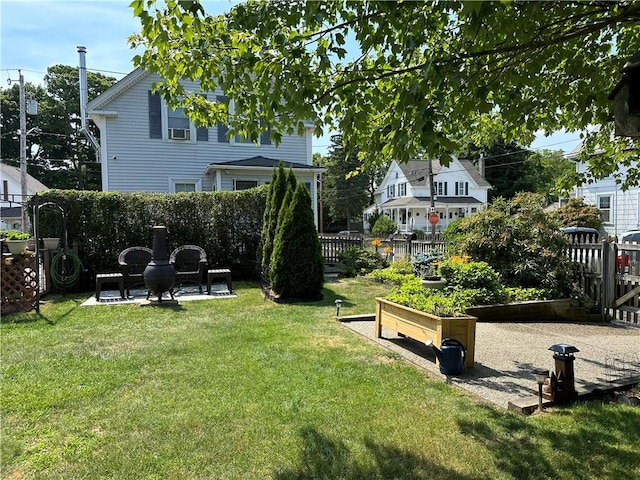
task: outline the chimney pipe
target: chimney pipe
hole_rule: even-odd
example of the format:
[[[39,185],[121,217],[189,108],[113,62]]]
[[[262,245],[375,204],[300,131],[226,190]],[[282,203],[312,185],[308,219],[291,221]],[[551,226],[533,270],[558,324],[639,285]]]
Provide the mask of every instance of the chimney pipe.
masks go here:
[[[86,109],[88,94],[87,80],[86,73],[86,46],[77,46],[77,50],[79,55],[79,75],[80,97],[80,106],[81,126],[83,130],[86,128]]]
[[[482,152],[478,161],[478,169],[480,174],[484,179],[485,175],[485,164],[484,155]]]
[[[100,146],[98,141],[91,133],[87,127],[86,115],[86,111],[88,100],[88,89],[86,67],[86,46],[77,46],[77,50],[79,55],[79,74],[80,96],[80,108],[81,126],[80,131],[90,142],[96,153],[96,159],[99,164],[100,162]]]

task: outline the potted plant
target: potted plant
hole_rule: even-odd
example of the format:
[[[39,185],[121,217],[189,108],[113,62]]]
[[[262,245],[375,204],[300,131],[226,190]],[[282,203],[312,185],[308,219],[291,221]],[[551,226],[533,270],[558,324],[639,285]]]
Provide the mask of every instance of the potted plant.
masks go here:
[[[427,288],[441,289],[445,287],[448,282],[438,273],[438,265],[444,259],[440,252],[431,251],[429,252],[422,252],[414,255],[412,259],[413,271],[416,276],[421,279],[422,285]]]
[[[56,237],[48,237],[42,239],[43,241],[44,249],[47,250],[54,250],[58,248],[60,240],[60,238]]]
[[[15,230],[11,230],[5,233],[5,241],[10,251],[14,255],[20,254],[26,250],[28,241],[30,236],[28,233],[22,232]]]

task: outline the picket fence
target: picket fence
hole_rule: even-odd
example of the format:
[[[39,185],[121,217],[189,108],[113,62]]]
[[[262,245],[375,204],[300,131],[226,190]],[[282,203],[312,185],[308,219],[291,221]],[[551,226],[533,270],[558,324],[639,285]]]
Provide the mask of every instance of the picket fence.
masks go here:
[[[574,279],[586,302],[591,303],[600,311],[603,320],[613,320],[640,326],[640,244],[636,244],[609,242],[605,240],[598,243],[581,243],[577,241],[571,244],[567,252],[572,264]],[[444,253],[446,246],[445,241],[414,240],[407,236],[385,239],[381,239],[381,244],[377,247],[371,244],[373,239],[359,235],[345,236],[324,234],[319,236],[326,264],[338,264],[338,255],[343,249],[356,246],[367,248],[377,248],[378,252],[391,260],[406,258],[410,259],[413,255],[420,253],[435,252]]]

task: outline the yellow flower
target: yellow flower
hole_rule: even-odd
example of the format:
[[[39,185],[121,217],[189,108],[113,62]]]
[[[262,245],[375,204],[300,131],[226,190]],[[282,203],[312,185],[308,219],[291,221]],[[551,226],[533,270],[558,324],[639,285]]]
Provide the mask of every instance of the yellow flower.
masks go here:
[[[458,263],[463,264],[468,263],[470,256],[466,255],[459,256],[455,255],[452,255],[449,260],[454,263]]]
[[[371,243],[373,246],[377,247],[381,246],[382,243],[381,240],[376,238],[377,239],[372,240]]]
[[[383,251],[386,254],[392,253],[393,251],[392,247],[386,246]]]

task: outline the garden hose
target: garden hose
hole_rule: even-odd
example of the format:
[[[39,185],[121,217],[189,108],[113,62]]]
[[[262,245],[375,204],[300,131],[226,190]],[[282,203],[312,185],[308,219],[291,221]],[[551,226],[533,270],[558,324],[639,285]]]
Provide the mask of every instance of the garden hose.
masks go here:
[[[68,253],[60,252],[53,257],[51,264],[51,269],[50,273],[52,282],[57,288],[66,289],[72,287],[78,282],[82,269],[82,264],[78,256],[72,253]],[[65,268],[65,262],[67,259],[71,259],[71,269],[67,272]],[[59,268],[62,264],[62,269]]]

